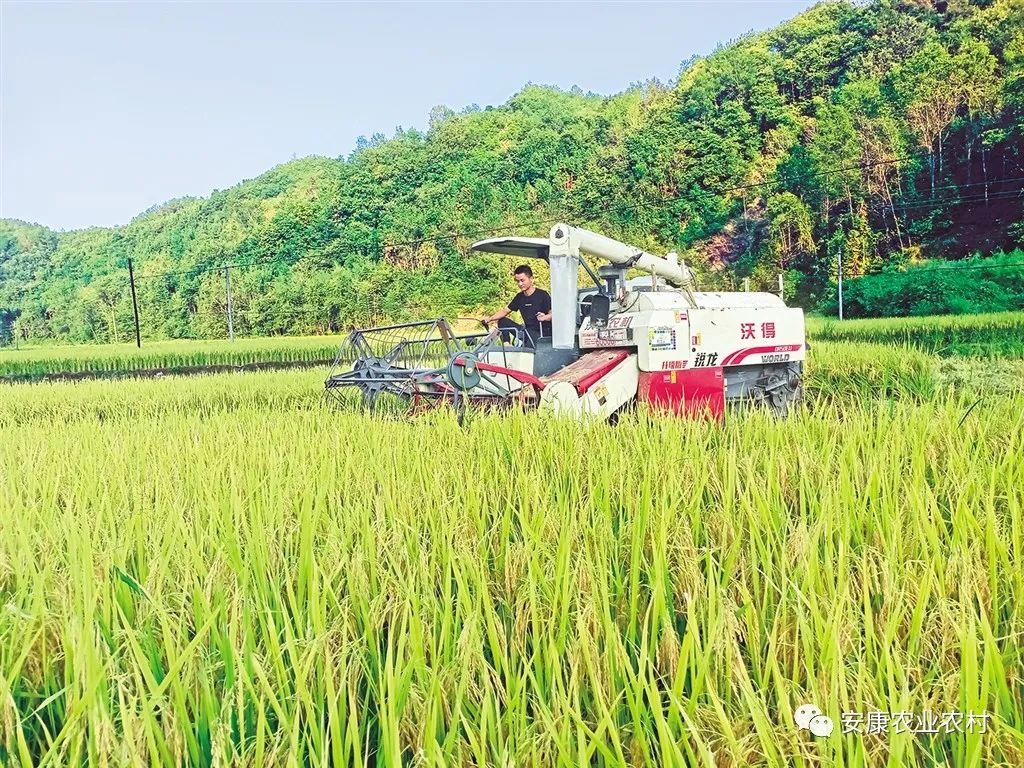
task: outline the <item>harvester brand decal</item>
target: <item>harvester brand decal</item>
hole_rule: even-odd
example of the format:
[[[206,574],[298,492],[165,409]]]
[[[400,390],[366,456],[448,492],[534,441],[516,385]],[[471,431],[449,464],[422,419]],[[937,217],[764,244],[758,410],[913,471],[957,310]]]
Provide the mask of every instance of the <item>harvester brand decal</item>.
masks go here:
[[[757,323],[751,322],[745,322],[740,324],[741,340],[758,338],[757,331]],[[775,338],[776,334],[775,323],[770,321],[760,323],[760,338],[769,339]]]
[[[674,359],[672,360],[666,360],[662,362],[662,370],[684,369],[687,365],[687,361],[682,359]]]
[[[652,350],[672,350],[676,349],[676,336],[675,329],[671,327],[653,327],[649,329],[649,348]]]
[[[718,358],[719,356],[717,352],[709,352],[711,353],[700,352],[695,355],[694,360],[694,367],[715,367],[718,363]]]
[[[634,315],[620,315],[615,317],[610,318],[607,325],[608,328],[627,328],[631,325]]]
[[[761,354],[761,362],[787,362],[790,358],[790,353],[799,351],[803,345],[798,344],[788,345],[762,346],[745,348],[731,353],[722,360],[721,365],[736,365],[751,355]]]

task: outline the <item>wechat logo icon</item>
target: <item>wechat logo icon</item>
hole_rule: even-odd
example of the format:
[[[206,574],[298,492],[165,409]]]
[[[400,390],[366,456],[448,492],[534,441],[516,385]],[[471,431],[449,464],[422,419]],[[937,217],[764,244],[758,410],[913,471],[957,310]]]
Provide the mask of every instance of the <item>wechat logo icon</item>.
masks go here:
[[[799,730],[809,730],[813,736],[822,738],[827,737],[833,732],[834,726],[832,719],[825,715],[815,704],[803,704],[794,711],[794,720]]]

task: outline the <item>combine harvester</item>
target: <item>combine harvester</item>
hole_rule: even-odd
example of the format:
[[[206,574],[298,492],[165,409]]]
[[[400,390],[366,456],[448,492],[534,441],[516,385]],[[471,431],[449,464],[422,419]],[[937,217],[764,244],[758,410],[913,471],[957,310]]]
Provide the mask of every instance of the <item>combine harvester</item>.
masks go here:
[[[566,416],[609,418],[633,402],[678,415],[723,418],[726,403],[761,404],[783,417],[800,397],[806,348],[803,310],[788,307],[775,294],[751,292],[695,292],[693,275],[674,253],[659,257],[585,229],[557,223],[546,238],[498,237],[473,244],[472,250],[548,261],[550,268],[552,314],[550,338],[528,339],[521,330],[484,327],[479,333],[458,335],[446,319],[354,330],[343,344],[325,385],[329,394],[356,387],[371,407],[382,394],[402,399],[413,412],[447,402],[463,413],[465,405],[496,406],[519,405]],[[577,280],[581,266],[595,285],[580,291]],[[594,273],[582,255],[609,262]],[[649,274],[626,280],[629,268]]]

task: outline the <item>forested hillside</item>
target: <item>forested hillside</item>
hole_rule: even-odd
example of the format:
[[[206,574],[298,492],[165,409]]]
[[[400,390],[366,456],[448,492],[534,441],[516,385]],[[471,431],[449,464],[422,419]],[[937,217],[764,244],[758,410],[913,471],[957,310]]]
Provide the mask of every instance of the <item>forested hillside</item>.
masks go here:
[[[683,65],[675,83],[651,82],[610,98],[529,85],[499,108],[433,109],[426,132],[404,130],[363,140],[349,157],[300,159],[203,199],[178,199],[144,212],[125,227],[58,232],[20,222],[0,221],[0,333],[27,339],[125,340],[133,323],[126,260],[134,260],[144,332],[148,337],[224,336],[224,272],[214,269],[230,263],[237,334],[325,331],[380,319],[455,312],[492,302],[511,289],[505,261],[465,254],[467,245],[492,230],[540,235],[554,218],[584,225],[656,250],[678,249],[709,286],[729,286],[746,277],[765,287],[784,271],[790,296],[807,309],[830,301],[840,252],[848,278],[923,259],[957,259],[1014,248],[1024,241],[1024,0],[880,2],[866,4],[824,3],[769,32],[752,35]]]

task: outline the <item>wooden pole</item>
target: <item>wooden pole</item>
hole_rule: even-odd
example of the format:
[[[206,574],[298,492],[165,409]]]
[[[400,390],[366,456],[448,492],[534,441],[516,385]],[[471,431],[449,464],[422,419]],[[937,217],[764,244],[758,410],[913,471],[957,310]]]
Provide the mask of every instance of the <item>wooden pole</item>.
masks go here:
[[[228,324],[229,339],[234,342],[233,316],[232,295],[230,277],[230,265],[225,267],[226,293],[227,316]]]
[[[838,319],[843,321],[843,279],[842,256],[842,249],[840,246],[838,257]]]
[[[133,307],[134,323],[137,348],[141,348],[141,336],[140,329],[139,312],[133,265],[133,261],[129,257],[128,264],[129,275]]]

